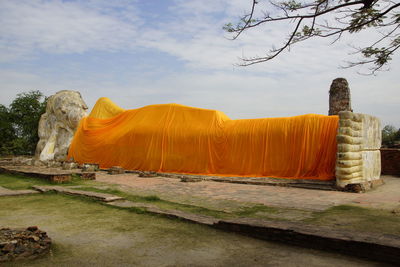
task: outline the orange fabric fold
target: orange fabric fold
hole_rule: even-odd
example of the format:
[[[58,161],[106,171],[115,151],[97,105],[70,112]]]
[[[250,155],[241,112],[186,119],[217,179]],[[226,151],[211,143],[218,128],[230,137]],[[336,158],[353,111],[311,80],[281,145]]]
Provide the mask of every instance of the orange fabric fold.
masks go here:
[[[336,135],[339,117],[311,114],[292,117],[276,118],[233,120],[220,111],[195,108],[174,104],[153,105],[131,110],[123,110],[107,99],[102,98],[97,103],[90,115],[82,119],[70,147],[68,157],[80,163],[98,163],[102,169],[117,166],[132,170],[138,170],[194,174],[232,176],[266,177],[329,180],[334,179],[334,174],[336,155]]]

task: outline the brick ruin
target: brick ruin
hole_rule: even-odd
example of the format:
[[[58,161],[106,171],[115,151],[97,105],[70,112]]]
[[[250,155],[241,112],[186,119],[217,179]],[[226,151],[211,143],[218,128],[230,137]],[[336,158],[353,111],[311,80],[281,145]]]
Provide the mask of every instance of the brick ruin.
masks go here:
[[[352,112],[353,111],[351,107],[351,99],[349,86],[347,80],[343,78],[337,78],[332,81],[329,92],[329,110],[328,115],[338,115],[340,111],[348,111]]]
[[[51,240],[45,232],[40,230],[35,226],[32,226],[25,229],[20,229],[0,228],[0,264],[7,262],[19,260],[30,260],[35,259],[49,253],[52,242]]]

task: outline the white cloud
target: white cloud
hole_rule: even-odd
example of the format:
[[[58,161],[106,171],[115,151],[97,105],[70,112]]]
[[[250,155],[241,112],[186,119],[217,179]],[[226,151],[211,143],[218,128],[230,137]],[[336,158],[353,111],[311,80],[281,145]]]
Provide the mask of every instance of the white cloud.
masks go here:
[[[0,61],[32,63],[31,58],[55,54],[82,55],[78,61],[69,61],[64,73],[52,74],[53,65],[37,66],[35,71],[25,66],[19,70],[20,64],[12,68],[4,66],[0,73],[1,103],[8,104],[17,92],[40,88],[47,96],[61,89],[79,90],[91,107],[99,96],[109,97],[124,108],[134,108],[149,104],[174,102],[205,108],[219,109],[233,118],[243,118],[296,115],[306,113],[327,113],[329,85],[335,77],[347,77],[352,90],[354,110],[380,116],[384,122],[400,126],[399,111],[398,74],[400,70],[399,55],[394,58],[391,72],[383,73],[376,77],[357,76],[355,69],[343,70],[338,68],[346,56],[348,43],[365,43],[370,41],[372,35],[366,34],[352,39],[346,37],[339,43],[329,47],[329,40],[321,39],[296,45],[288,52],[270,62],[245,68],[234,66],[240,56],[264,55],[269,49],[271,44],[283,41],[288,30],[286,24],[277,24],[270,28],[256,28],[235,41],[228,40],[222,28],[225,22],[234,21],[250,7],[250,1],[236,0],[177,0],[169,3],[168,16],[164,17],[157,9],[147,11],[155,14],[148,20],[142,13],[137,1],[79,0],[75,1],[47,0],[0,0]],[[97,68],[82,70],[81,66],[87,52],[101,51],[107,56],[109,52],[138,53],[143,48],[151,54],[167,54],[180,63],[180,71],[176,71],[174,63],[163,67],[156,57],[151,63],[136,61],[120,63],[119,68],[126,72],[123,80],[116,70],[112,73],[98,73]],[[132,65],[139,67],[146,63],[146,70],[139,74],[132,70]],[[113,65],[103,59],[104,69]],[[162,75],[165,68],[169,70],[170,76]],[[164,19],[160,20],[154,19],[157,14]]]
[[[136,36],[136,28],[135,24],[127,22],[115,16],[120,13],[113,13],[103,14],[102,11],[111,9],[111,5],[104,5],[104,2],[99,1],[100,5],[92,6],[88,3],[57,1],[31,0],[7,1],[1,1],[0,16],[0,46],[8,50],[5,54],[11,53],[17,56],[25,56],[38,53],[81,53],[92,50],[97,50],[112,51],[124,49],[134,43]],[[2,60],[13,59],[3,55]],[[132,13],[132,19],[136,15]],[[125,11],[123,17],[126,16]]]

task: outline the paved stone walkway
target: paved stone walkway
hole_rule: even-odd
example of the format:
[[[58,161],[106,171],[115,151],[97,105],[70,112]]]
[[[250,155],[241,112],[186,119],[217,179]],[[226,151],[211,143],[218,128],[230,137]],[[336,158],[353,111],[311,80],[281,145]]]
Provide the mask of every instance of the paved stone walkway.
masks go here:
[[[98,173],[96,180],[107,183],[121,185],[139,194],[155,194],[164,199],[174,201],[184,201],[189,202],[195,198],[199,201],[218,200],[227,200],[245,203],[261,204],[265,205],[278,207],[320,211],[331,207],[337,205],[347,204],[391,210],[400,206],[400,178],[389,176],[382,176],[385,184],[373,190],[366,193],[353,193],[333,191],[316,190],[275,186],[263,186],[239,184],[225,183],[206,181],[191,183],[184,183],[177,179],[159,177],[153,178],[141,178],[134,174],[109,175],[102,173]]]

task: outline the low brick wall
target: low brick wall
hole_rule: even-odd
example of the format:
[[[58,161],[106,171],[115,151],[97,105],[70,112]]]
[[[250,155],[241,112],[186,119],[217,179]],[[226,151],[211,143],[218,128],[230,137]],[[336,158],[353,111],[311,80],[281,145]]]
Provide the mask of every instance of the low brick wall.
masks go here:
[[[382,171],[381,173],[385,175],[392,175],[399,176],[400,178],[400,149],[390,148],[381,148],[381,161]]]

